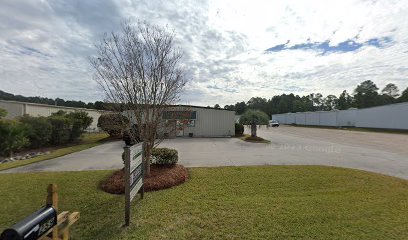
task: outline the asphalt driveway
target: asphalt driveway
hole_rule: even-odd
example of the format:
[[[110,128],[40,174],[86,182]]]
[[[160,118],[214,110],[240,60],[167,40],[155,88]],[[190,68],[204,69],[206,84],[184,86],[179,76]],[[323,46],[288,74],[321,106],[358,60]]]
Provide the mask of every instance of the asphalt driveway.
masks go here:
[[[174,148],[179,151],[180,163],[188,167],[234,166],[255,165],[323,165],[344,167],[370,171],[408,179],[408,135],[397,134],[347,131],[343,130],[308,128],[285,126],[277,128],[260,128],[257,134],[271,141],[271,144],[250,143],[234,138],[180,138],[168,140],[162,143],[161,146]],[[113,142],[55,159],[8,170],[3,172],[59,171],[74,171],[104,169],[116,169],[122,167],[121,155],[123,142]]]
[[[124,145],[122,141],[116,141],[114,142],[110,142],[78,152],[77,152],[60,157],[31,164],[20,167],[2,171],[0,173],[30,172],[51,171],[74,171],[118,169],[122,167],[123,163],[121,157]]]

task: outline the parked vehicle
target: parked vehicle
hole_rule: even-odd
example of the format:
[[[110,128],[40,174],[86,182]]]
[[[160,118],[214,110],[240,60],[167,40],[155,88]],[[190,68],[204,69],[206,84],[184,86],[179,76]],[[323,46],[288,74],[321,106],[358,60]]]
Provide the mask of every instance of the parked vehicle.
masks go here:
[[[277,120],[270,120],[268,125],[272,127],[279,127],[280,124],[279,123]]]

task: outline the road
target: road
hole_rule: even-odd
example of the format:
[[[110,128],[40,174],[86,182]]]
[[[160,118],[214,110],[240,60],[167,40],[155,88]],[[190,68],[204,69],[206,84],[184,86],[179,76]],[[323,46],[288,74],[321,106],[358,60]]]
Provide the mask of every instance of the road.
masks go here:
[[[348,131],[344,130],[309,128],[286,126],[282,126],[278,128],[262,128],[258,130],[258,135],[271,141],[271,144],[249,143],[236,138],[180,138],[168,140],[162,143],[161,146],[174,148],[179,151],[180,163],[187,167],[237,166],[254,165],[318,165],[335,166],[365,170],[408,179],[408,135],[383,133]],[[116,169],[122,166],[121,158],[122,142],[113,142],[55,159],[5,171],[6,172],[55,171],[73,171],[103,169]]]

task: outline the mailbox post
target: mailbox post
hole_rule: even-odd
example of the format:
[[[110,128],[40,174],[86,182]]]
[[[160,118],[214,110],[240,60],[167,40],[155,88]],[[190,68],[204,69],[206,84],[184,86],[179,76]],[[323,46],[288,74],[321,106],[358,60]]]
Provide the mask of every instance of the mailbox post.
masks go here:
[[[45,206],[11,227],[3,231],[0,236],[0,240],[38,240],[36,239],[45,240],[69,240],[69,227],[79,219],[79,212],[69,213],[67,210],[58,214],[58,199],[57,186],[54,184],[50,184],[47,189],[48,193],[46,202],[46,206]]]
[[[1,235],[0,240],[6,240],[10,239],[15,240],[33,240],[38,239],[44,235],[57,224],[57,211],[51,206],[45,206],[24,219],[10,228],[5,230]]]

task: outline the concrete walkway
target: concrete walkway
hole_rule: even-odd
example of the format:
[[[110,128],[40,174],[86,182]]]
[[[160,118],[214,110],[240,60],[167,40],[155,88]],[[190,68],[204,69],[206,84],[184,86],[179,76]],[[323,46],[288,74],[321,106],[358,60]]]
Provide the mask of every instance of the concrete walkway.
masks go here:
[[[174,148],[179,151],[180,163],[188,167],[236,166],[255,165],[323,165],[344,167],[370,171],[398,177],[408,179],[408,150],[407,146],[408,140],[408,135],[337,130],[282,126],[278,128],[260,128],[258,135],[270,140],[271,144],[250,143],[234,138],[178,138],[163,142],[160,146]],[[117,169],[122,167],[121,155],[123,142],[113,142],[55,159],[8,170],[2,172],[62,171],[74,171],[104,169]]]

